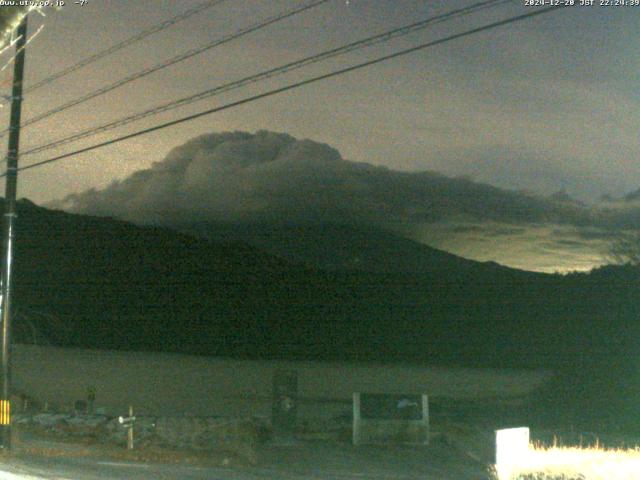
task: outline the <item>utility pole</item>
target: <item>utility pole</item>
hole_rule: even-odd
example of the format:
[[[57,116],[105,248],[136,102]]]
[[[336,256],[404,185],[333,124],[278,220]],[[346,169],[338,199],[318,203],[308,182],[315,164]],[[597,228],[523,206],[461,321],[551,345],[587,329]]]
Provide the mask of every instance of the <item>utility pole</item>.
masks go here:
[[[14,225],[16,214],[17,176],[23,83],[27,30],[27,16],[25,15],[17,30],[16,52],[11,102],[10,125],[7,160],[5,196],[5,210],[3,230],[4,250],[0,291],[0,319],[1,323],[0,338],[0,357],[2,381],[0,403],[0,448],[7,450],[11,449],[11,409],[10,405],[11,385],[11,365],[10,360],[11,348],[11,310],[12,276],[14,240]]]

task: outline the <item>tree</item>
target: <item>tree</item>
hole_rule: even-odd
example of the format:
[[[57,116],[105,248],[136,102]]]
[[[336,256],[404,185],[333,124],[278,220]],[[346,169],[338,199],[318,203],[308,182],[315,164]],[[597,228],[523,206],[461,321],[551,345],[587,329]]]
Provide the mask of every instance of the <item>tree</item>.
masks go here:
[[[619,232],[615,234],[609,248],[608,257],[612,262],[610,263],[631,265],[635,266],[640,265],[640,232],[625,232]]]

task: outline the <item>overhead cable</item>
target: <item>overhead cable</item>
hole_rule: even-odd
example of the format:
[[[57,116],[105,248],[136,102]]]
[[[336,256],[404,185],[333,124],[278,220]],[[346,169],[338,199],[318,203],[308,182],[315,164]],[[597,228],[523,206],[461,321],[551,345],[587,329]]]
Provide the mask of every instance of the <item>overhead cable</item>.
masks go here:
[[[433,41],[425,43],[374,59],[300,81],[259,94],[255,95],[178,119],[118,137],[28,165],[18,168],[18,171],[32,169],[104,147],[129,140],[133,138],[183,123],[269,97],[354,71],[442,44],[461,38],[469,36],[485,31],[565,8],[565,7],[552,6],[533,10],[527,13],[511,17],[458,33]],[[6,176],[5,172],[0,177]]]
[[[240,30],[230,35],[224,36],[197,48],[191,49],[170,59],[123,78],[115,82],[40,114],[30,118],[21,124],[22,128],[32,125],[52,116],[105,94],[134,81],[200,54],[215,47],[223,45],[251,33],[315,7],[326,3],[331,0],[316,0],[311,2],[271,17],[261,22]],[[8,133],[8,129],[0,131],[0,137]]]
[[[152,27],[96,53],[74,64],[47,77],[28,87],[26,87],[24,93],[28,94],[78,70],[107,56],[138,42],[152,35],[168,28],[193,16],[228,0],[209,0],[199,4],[194,7],[164,21]]]
[[[69,136],[25,150],[21,155],[24,156],[37,153],[64,145],[138,121],[142,119],[184,106],[267,79],[285,74],[312,64],[368,47],[410,34],[435,24],[447,21],[506,3],[511,0],[486,0],[436,16],[433,16],[415,23],[394,29],[332,49],[249,76],[185,97],[157,106],[139,113],[127,116],[99,126],[90,128]]]

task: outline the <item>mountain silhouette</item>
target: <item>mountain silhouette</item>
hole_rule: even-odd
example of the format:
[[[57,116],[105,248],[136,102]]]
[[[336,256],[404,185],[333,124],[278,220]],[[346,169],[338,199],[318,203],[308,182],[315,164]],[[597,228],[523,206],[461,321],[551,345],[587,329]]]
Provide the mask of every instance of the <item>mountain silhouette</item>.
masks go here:
[[[51,211],[25,201],[19,201],[15,257],[15,340],[25,342],[44,338],[54,346],[174,352],[242,358],[271,358],[392,362],[507,368],[544,368],[561,373],[562,388],[556,386],[553,394],[606,399],[611,408],[619,409],[611,399],[622,392],[632,400],[640,383],[633,359],[637,357],[639,336],[637,289],[640,271],[633,267],[605,267],[588,274],[554,275],[514,270],[494,264],[469,261],[371,228],[280,226],[262,238],[249,244],[265,226],[219,228],[216,241],[163,228],[136,226],[123,221]]]

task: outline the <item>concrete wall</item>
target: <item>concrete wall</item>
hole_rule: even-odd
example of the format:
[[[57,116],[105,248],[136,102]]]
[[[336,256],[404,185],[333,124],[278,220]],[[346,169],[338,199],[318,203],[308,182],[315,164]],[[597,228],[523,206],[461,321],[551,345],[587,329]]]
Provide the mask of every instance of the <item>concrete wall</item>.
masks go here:
[[[300,398],[299,417],[311,416],[319,404],[334,408],[336,413],[351,403],[353,392],[426,393],[432,398],[477,399],[495,397],[516,397],[526,394],[543,383],[549,376],[544,372],[532,372],[420,367],[416,366],[276,361],[250,361],[167,354],[87,350],[25,345],[15,345],[13,352],[13,377],[14,391],[28,395],[38,401],[67,410],[71,409],[75,400],[86,399],[88,387],[96,388],[96,407],[104,407],[108,414],[124,414],[128,405],[133,405],[138,414],[155,415],[235,416],[270,416],[273,373],[281,368],[298,372],[298,386]]]

